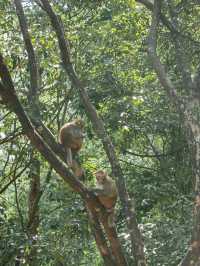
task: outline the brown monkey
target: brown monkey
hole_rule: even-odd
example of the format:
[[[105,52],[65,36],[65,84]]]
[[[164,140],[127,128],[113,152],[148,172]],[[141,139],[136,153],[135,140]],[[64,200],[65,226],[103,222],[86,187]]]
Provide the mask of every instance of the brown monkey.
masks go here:
[[[74,160],[73,161],[73,156],[77,153],[78,153],[82,146],[84,137],[83,130],[84,124],[83,120],[79,119],[77,119],[73,121],[65,124],[61,127],[59,134],[59,142],[63,145],[65,150],[67,154],[67,163],[72,169],[75,174],[75,175],[79,176],[81,175],[81,171],[83,174],[83,170],[78,163]],[[78,175],[75,173],[79,173]]]
[[[104,170],[99,170],[95,173],[96,179],[96,187],[93,189],[92,190],[97,196],[102,205],[106,208],[107,212],[111,214],[108,215],[108,225],[109,227],[113,227],[114,225],[114,208],[117,200],[118,194],[117,187],[114,180],[110,177],[108,175]]]

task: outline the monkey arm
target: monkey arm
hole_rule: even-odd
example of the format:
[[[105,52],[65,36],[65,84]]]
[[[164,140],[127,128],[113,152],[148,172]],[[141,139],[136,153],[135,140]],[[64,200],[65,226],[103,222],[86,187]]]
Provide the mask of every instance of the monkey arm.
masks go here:
[[[102,186],[97,186],[92,189],[93,192],[98,196],[114,197],[118,197],[116,196],[118,195],[117,188],[114,182],[110,182],[108,183],[107,183]]]
[[[71,148],[66,148],[67,156],[67,163],[69,167],[72,167],[73,163],[72,157],[72,153]]]
[[[93,188],[92,191],[98,196],[108,196],[109,195],[108,191],[104,190],[106,189],[100,188]]]
[[[74,126],[72,133],[74,137],[75,138],[80,139],[85,137],[85,135],[82,130],[82,129],[75,127]]]
[[[71,168],[73,172],[75,175],[75,176],[79,177],[83,179],[85,174],[84,170],[81,166],[76,160],[72,159],[72,164]]]

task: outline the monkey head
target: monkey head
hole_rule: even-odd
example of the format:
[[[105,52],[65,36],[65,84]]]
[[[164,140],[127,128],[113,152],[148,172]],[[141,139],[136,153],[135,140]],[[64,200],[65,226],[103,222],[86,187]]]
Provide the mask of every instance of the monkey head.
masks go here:
[[[82,119],[78,118],[74,120],[74,124],[76,124],[79,128],[83,129],[84,127],[84,121]]]
[[[107,175],[107,173],[103,170],[99,170],[95,172],[95,176],[98,184],[103,184],[105,182]]]

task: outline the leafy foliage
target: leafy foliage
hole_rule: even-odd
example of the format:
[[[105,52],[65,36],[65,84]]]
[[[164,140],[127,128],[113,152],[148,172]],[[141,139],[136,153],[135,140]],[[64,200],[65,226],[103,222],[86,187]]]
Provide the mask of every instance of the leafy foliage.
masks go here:
[[[63,27],[69,40],[72,53],[72,59],[77,72],[88,88],[89,95],[105,123],[107,129],[115,144],[123,169],[129,193],[135,197],[138,220],[145,239],[146,252],[149,265],[177,265],[183,256],[190,236],[191,224],[191,202],[193,181],[190,148],[186,142],[182,119],[170,104],[151,67],[146,54],[146,39],[149,27],[149,12],[142,6],[133,1],[57,1],[53,1],[55,10],[63,22]],[[80,158],[87,177],[85,182],[89,186],[94,183],[93,176],[94,170],[102,167],[110,170],[102,145],[96,137],[86,116],[84,108],[64,71],[60,61],[58,45],[54,33],[44,12],[33,1],[23,1],[25,12],[28,19],[32,42],[37,53],[41,79],[39,94],[39,106],[44,123],[48,126],[55,136],[63,123],[80,115],[86,122],[86,139]],[[88,225],[85,207],[78,196],[72,192],[54,172],[47,178],[48,164],[37,154],[41,167],[41,185],[44,190],[40,200],[40,224],[37,237],[37,265],[103,265]],[[27,218],[27,199],[29,191],[29,171],[31,154],[30,143],[22,134],[20,125],[14,116],[3,107],[0,112],[1,139],[0,190],[18,174],[19,176],[0,196],[0,257],[4,265],[13,265],[17,257],[23,261],[23,256],[28,254],[33,243],[28,241],[26,228]],[[12,1],[1,1],[0,6],[0,36],[1,50],[5,57],[13,78],[17,92],[26,111],[30,112],[28,103],[29,71],[27,64],[27,58],[14,7]],[[198,64],[199,56],[199,28],[197,24],[200,9],[185,1],[167,1],[181,6],[179,15],[181,26],[180,31],[185,36],[182,43],[187,56],[193,55],[190,65],[191,69]],[[174,45],[168,30],[164,27],[159,42],[159,54],[167,63],[167,67],[173,78],[179,84],[180,94],[183,93],[179,70],[176,64]],[[125,248],[126,254],[130,254],[129,239],[126,238],[126,229],[124,223],[124,216],[118,203],[116,222]],[[165,5],[166,16],[170,19],[169,8]]]

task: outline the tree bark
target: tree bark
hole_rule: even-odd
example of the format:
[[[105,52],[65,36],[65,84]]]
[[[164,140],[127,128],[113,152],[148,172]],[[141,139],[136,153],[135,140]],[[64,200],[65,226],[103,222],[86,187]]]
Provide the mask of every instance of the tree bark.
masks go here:
[[[106,211],[100,203],[97,197],[82,184],[69,170],[65,163],[62,162],[58,157],[45,142],[42,138],[34,128],[25,112],[24,111],[16,95],[13,83],[8,70],[5,64],[4,64],[2,56],[0,54],[0,75],[2,80],[2,84],[0,81],[0,94],[3,101],[7,106],[9,108],[14,111],[18,118],[22,126],[24,132],[30,140],[32,144],[44,157],[61,177],[71,186],[74,191],[78,192],[87,203],[87,205],[90,200],[95,210],[99,210],[102,216],[106,215]],[[127,265],[125,261],[123,253],[120,246],[115,246],[112,242],[110,246],[112,254],[116,254],[116,266],[120,266]],[[118,241],[118,239],[113,239],[108,237],[109,241]],[[121,261],[124,260],[125,264],[119,264],[118,261]],[[108,230],[107,234],[112,234],[112,230]],[[114,248],[118,248],[118,250],[114,250]],[[109,256],[109,254],[105,254],[105,256]],[[103,234],[102,232],[97,232]]]
[[[185,256],[181,262],[180,262],[179,266],[200,266],[200,228],[199,224],[200,218],[200,136],[200,126],[197,111],[195,110],[199,110],[200,102],[199,98],[194,96],[196,93],[194,84],[191,84],[191,79],[187,80],[187,85],[189,81],[190,95],[183,100],[180,95],[179,97],[175,87],[172,83],[164,69],[156,52],[157,44],[157,39],[159,20],[159,16],[161,13],[161,5],[162,1],[154,0],[154,6],[152,16],[152,21],[149,34],[148,47],[148,52],[153,64],[154,69],[157,74],[159,80],[162,85],[166,91],[171,101],[176,107],[179,114],[183,116],[185,128],[190,130],[194,147],[194,155],[193,157],[195,162],[194,164],[195,186],[195,201],[194,205],[193,226],[192,234],[191,243]],[[182,75],[183,83],[185,78],[182,71]],[[191,139],[188,139],[188,143],[191,144]],[[181,54],[177,55],[181,57]]]
[[[93,124],[93,128],[97,135],[101,140],[111,165],[114,176],[117,178],[117,183],[119,194],[122,204],[126,218],[127,226],[129,230],[130,237],[132,246],[132,254],[136,261],[136,265],[146,266],[144,251],[144,246],[143,241],[137,222],[134,207],[128,195],[126,187],[122,170],[119,162],[117,158],[113,144],[110,138],[106,132],[103,122],[99,116],[94,106],[91,102],[88,96],[87,91],[80,79],[78,77],[74,69],[70,56],[69,46],[59,21],[56,15],[47,0],[41,0],[43,8],[46,12],[50,19],[57,36],[60,49],[61,57],[63,64],[64,68],[70,79],[74,87],[78,90],[80,97],[87,112],[89,118]]]
[[[26,20],[21,3],[21,0],[15,0],[15,2],[17,13],[19,20],[21,29],[23,36],[26,49],[28,53],[29,64],[30,72],[30,84],[31,82],[29,97],[30,101],[29,99],[32,120],[35,125],[40,125],[37,128],[45,134],[51,135],[47,129],[41,123],[39,110],[37,102],[38,102],[38,95],[37,95],[39,88],[39,74],[37,62],[34,50],[31,41]],[[111,250],[115,253],[115,258],[118,259],[119,257],[119,262],[121,263],[121,258],[120,254],[123,254],[118,252],[120,249],[120,245],[118,246],[118,250],[117,252],[115,247]],[[35,183],[39,181],[33,173],[33,175],[34,181],[32,178],[31,186],[35,186],[32,188],[34,189],[40,186]],[[117,234],[115,238],[115,243],[119,243],[118,239]],[[52,144],[55,146],[53,141],[52,140],[52,136],[50,139]],[[31,188],[31,191],[34,197],[34,195],[33,190]],[[99,231],[98,233],[96,232],[95,236],[99,235]],[[112,243],[113,239],[111,239],[111,246],[112,248]],[[105,261],[105,256],[103,256],[103,257]],[[35,201],[35,203],[37,203],[38,204],[39,203]],[[29,205],[29,206],[34,207],[34,206]],[[34,208],[35,210],[35,212],[37,208]],[[95,228],[94,226],[94,230],[95,232]],[[38,193],[39,195],[39,190]]]
[[[36,266],[37,264],[37,241],[39,222],[39,201],[37,200],[40,196],[40,163],[33,154],[32,163],[29,174],[30,178],[30,188],[28,202],[28,216],[27,233],[31,243],[30,252],[27,257],[26,262],[31,266]]]
[[[28,215],[27,234],[29,238],[31,243],[30,252],[26,257],[26,262],[31,266],[37,265],[37,237],[38,233],[37,233],[39,225],[39,200],[41,196],[40,187],[40,163],[34,150],[36,150],[32,147],[31,152],[32,162],[29,175],[30,179],[30,188],[28,202]],[[32,44],[30,35],[28,31],[28,25],[24,13],[22,5],[21,0],[14,0],[17,14],[21,30],[23,37],[26,50],[28,54],[28,64],[30,72],[30,76],[29,97],[28,97],[30,109],[29,110],[30,115],[33,121],[40,121],[40,115],[38,103],[39,80],[40,80],[37,61],[34,49]]]
[[[179,265],[180,266],[200,266],[200,227],[199,223],[200,219],[200,126],[199,121],[195,119],[197,107],[198,109],[200,105],[200,102],[198,98],[196,98],[187,105],[187,108],[185,112],[185,122],[186,126],[190,129],[190,137],[192,137],[193,147],[193,155],[192,157],[194,161],[193,166],[193,170],[195,181],[195,189],[194,187],[195,195],[194,205],[193,218],[193,227],[191,241],[187,252],[185,256]],[[190,143],[192,139],[188,139],[188,143]]]

